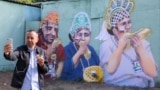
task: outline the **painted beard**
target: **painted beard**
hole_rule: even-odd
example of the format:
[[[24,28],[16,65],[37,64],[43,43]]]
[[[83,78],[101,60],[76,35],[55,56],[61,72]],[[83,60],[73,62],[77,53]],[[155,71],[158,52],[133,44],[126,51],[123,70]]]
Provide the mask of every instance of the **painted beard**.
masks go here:
[[[43,36],[43,40],[48,44],[52,44],[52,43],[56,37],[55,35],[50,34],[46,34]]]

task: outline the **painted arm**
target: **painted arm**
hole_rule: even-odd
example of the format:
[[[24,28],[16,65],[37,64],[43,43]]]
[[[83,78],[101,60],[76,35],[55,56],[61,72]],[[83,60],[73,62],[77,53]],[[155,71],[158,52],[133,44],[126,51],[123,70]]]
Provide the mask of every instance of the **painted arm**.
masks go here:
[[[63,67],[64,61],[60,61],[58,64],[58,67],[56,73],[58,79],[61,75]]]
[[[155,76],[156,78],[157,74],[156,66],[153,59],[145,49],[142,44],[140,44],[136,47],[135,48],[135,49],[137,53],[138,57],[140,61],[141,67],[142,65],[142,70],[148,75],[154,78]]]
[[[117,48],[109,58],[108,61],[108,63],[106,63],[106,70],[109,72],[107,73],[113,74],[117,69],[120,63],[122,54],[123,53],[123,49],[119,48]]]
[[[108,59],[108,63],[106,63],[106,70],[109,72],[107,73],[113,74],[117,69],[118,68],[121,61],[121,57],[126,46],[128,42],[128,39],[123,37],[118,41],[118,45],[117,48],[116,48]]]
[[[81,44],[78,50],[75,54],[72,59],[73,59],[74,67],[75,67],[75,69],[78,64],[81,56],[86,52],[87,48],[88,48],[86,44],[82,44],[82,46]]]

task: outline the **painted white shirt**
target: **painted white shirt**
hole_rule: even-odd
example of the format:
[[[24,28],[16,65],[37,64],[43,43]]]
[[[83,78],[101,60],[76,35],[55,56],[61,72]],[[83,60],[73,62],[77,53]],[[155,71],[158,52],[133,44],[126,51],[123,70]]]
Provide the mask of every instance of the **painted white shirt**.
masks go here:
[[[125,51],[124,52],[121,58],[122,58],[119,66],[115,73],[111,74],[108,73],[105,67],[106,63],[107,63],[110,56],[117,47],[117,43],[115,41],[114,37],[110,37],[113,38],[109,40],[109,39],[103,42],[100,47],[100,65],[103,69],[104,73],[105,83],[108,84],[122,86],[132,86],[143,87],[147,87],[148,85],[148,81],[150,81],[150,86],[152,87],[154,86],[154,82],[153,78],[149,76],[144,73],[141,67],[138,59],[134,49],[132,47],[128,49]],[[146,50],[153,59],[152,53],[151,55],[150,44],[145,40],[144,39],[143,44]],[[136,66],[137,65],[139,66]]]
[[[23,84],[21,90],[39,90],[40,88],[39,87],[38,74],[37,65],[36,50],[33,50],[29,49],[30,51],[30,60],[29,64],[30,62],[29,67],[26,74]]]

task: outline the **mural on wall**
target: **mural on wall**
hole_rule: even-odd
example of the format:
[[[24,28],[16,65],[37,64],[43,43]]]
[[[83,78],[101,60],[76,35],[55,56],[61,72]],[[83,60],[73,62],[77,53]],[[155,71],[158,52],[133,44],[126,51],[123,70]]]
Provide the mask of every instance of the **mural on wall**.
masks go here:
[[[141,87],[141,88],[148,87],[159,87],[159,82],[160,80],[158,72],[159,57],[158,53],[159,43],[153,44],[158,40],[157,37],[159,32],[158,30],[159,21],[155,22],[158,15],[156,15],[159,10],[157,12],[157,6],[160,4],[156,4],[159,0],[155,0],[152,5],[150,0],[144,3],[144,0],[140,1],[132,0],[105,0],[101,1],[97,0],[78,0],[75,2],[70,2],[66,0],[62,3],[58,1],[50,2],[44,4],[41,14],[43,18],[40,24],[40,27],[37,26],[39,22],[35,21],[28,22],[28,25],[24,25],[25,23],[23,14],[17,18],[11,18],[9,22],[16,22],[20,20],[22,21],[20,25],[12,25],[8,26],[4,25],[6,22],[1,24],[1,27],[4,27],[4,31],[1,35],[7,38],[7,34],[18,41],[14,41],[14,47],[24,42],[23,37],[25,36],[20,33],[24,33],[24,29],[29,30],[32,26],[36,27],[35,30],[38,30],[39,40],[37,45],[45,50],[49,63],[50,70],[46,75],[45,73],[45,78],[58,79],[78,81],[97,82],[103,82],[107,85],[122,86]],[[14,69],[11,66],[15,63],[6,62],[6,60],[1,62],[1,70],[8,68]],[[141,27],[141,25],[152,27],[154,30],[150,39],[150,43],[146,38],[151,34],[151,29],[146,27]],[[9,11],[0,16],[3,18],[9,15]],[[96,2],[100,2],[101,6],[95,9]],[[132,21],[131,15],[132,15],[134,10],[135,10],[134,14],[135,16]],[[140,29],[134,32],[133,29],[138,27]],[[13,11],[13,13],[21,12],[21,10]],[[104,21],[103,18],[103,11],[105,12]],[[147,18],[148,23],[143,19]],[[148,6],[143,9],[143,5]],[[1,55],[1,60],[5,59]],[[135,8],[135,2],[138,4]],[[20,36],[17,37],[17,31]],[[66,6],[66,8],[60,7],[62,6]],[[131,22],[135,20],[135,26],[133,22]],[[107,2],[107,7],[105,3],[103,2]],[[12,30],[11,27],[16,29]],[[156,8],[156,11],[152,10]],[[28,12],[29,16],[32,16]],[[60,20],[60,15],[62,16]],[[106,6],[106,9],[103,7]],[[70,30],[67,28],[70,27]],[[138,21],[136,20],[138,17]],[[0,41],[4,42],[3,40]],[[3,50],[3,48],[0,49]]]
[[[154,87],[154,79],[157,75],[157,69],[155,61],[150,48],[150,43],[145,39],[150,33],[150,29],[148,28],[143,28],[138,31],[131,33],[132,25],[131,18],[130,16],[133,10],[135,5],[134,0],[110,0],[110,1],[106,9],[106,12],[105,17],[100,34],[95,38],[103,41],[100,46],[100,56],[99,54],[100,60],[100,65],[103,69],[104,73],[104,81],[106,84],[120,86],[130,86],[143,87],[141,88],[148,87]]]
[[[46,53],[47,58],[49,63],[49,69],[50,69],[48,73],[45,76],[48,78],[59,78],[61,75],[61,73],[65,57],[64,48],[61,43],[61,41],[59,37],[58,36],[59,24],[58,26],[59,22],[59,16],[57,12],[50,12],[41,22],[40,27],[38,31],[39,36],[39,40],[37,45],[44,49]]]
[[[145,27],[133,32],[132,28],[133,24],[132,25],[131,15],[135,8],[135,4],[134,0],[110,0],[106,7],[104,19],[102,29],[96,39],[102,41],[99,51],[99,56],[96,52],[92,45],[90,45],[91,38],[91,34],[93,31],[91,28],[91,20],[86,12],[79,12],[74,16],[68,36],[70,40],[67,45],[63,48],[62,43],[58,36],[59,26],[59,16],[57,12],[53,12],[47,13],[46,17],[41,21],[40,28],[38,31],[39,35],[39,40],[38,45],[47,51],[46,52],[48,58],[50,69],[46,76],[46,77],[63,79],[64,80],[82,81],[93,82],[103,82],[108,85],[123,86],[146,87],[155,87],[155,82],[154,80],[157,75],[157,66],[151,51],[150,43],[146,39],[151,31],[149,28]],[[67,33],[62,33],[65,34]]]
[[[61,79],[65,80],[82,81],[83,81],[83,73],[86,68],[92,66],[98,66],[99,64],[99,58],[96,52],[92,46],[90,45],[89,44],[91,37],[91,27],[90,18],[89,18],[87,13],[83,12],[78,12],[74,17],[69,33],[70,42],[65,47],[65,53],[66,57],[64,65]],[[95,80],[95,82],[98,82],[96,79]]]

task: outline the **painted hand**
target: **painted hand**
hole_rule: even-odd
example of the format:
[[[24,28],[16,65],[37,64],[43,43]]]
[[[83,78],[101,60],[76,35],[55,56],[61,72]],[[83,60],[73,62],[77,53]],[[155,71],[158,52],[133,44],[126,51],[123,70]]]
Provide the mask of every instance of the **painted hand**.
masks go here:
[[[120,48],[124,50],[126,47],[128,43],[129,45],[129,38],[123,37],[123,36],[119,39],[118,44],[118,48]]]
[[[88,49],[87,45],[84,41],[80,41],[79,44],[79,50],[78,51],[82,53],[80,54],[84,54]]]
[[[134,37],[130,39],[132,40],[130,41],[132,46],[136,49],[142,46],[142,41],[138,35],[134,35]]]

